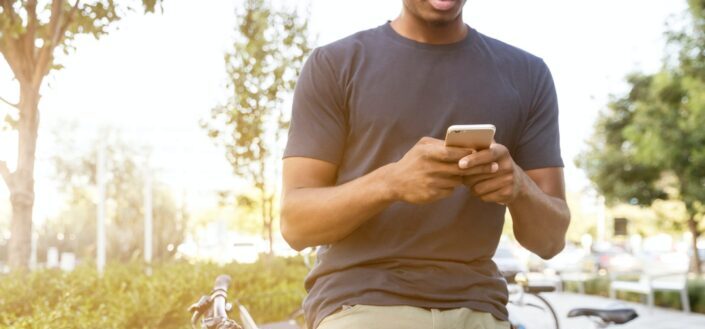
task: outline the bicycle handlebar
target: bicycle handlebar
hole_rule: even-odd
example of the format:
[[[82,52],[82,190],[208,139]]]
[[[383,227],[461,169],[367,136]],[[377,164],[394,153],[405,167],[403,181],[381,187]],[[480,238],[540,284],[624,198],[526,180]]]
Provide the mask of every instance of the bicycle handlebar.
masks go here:
[[[227,293],[231,280],[230,276],[226,275],[220,275],[215,279],[214,289],[211,295],[213,302],[213,307],[214,317],[219,317],[227,320],[226,301]]]
[[[214,291],[219,290],[224,290],[226,293],[231,282],[231,277],[228,275],[222,274],[217,277],[215,281],[214,287]]]
[[[212,292],[208,295],[203,296],[194,304],[189,307],[189,310],[192,314],[191,322],[192,328],[213,329],[243,329],[235,321],[228,318],[227,312],[230,311],[231,305],[226,301],[227,297],[228,287],[232,281],[229,275],[219,275],[216,279]],[[200,318],[201,320],[201,326],[197,325]]]

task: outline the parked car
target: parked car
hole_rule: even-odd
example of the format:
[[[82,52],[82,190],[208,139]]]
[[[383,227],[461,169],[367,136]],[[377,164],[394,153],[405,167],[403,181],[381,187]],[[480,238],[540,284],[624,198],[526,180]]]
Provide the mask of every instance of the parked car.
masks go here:
[[[620,261],[628,261],[628,265],[632,264],[633,259],[631,258],[625,248],[621,247],[621,246],[609,243],[594,244],[591,253],[591,257],[595,264],[596,270],[604,270],[608,271],[612,268],[617,267],[627,267],[625,266],[620,266]]]

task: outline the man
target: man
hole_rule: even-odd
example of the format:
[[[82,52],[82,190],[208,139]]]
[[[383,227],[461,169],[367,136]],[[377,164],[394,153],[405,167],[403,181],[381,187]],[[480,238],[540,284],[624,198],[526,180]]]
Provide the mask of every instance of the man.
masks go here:
[[[559,141],[557,99],[549,69],[540,58],[483,35],[463,23],[461,15],[465,0],[403,0],[403,12],[393,21],[314,50],[302,71],[295,92],[289,139],[284,156],[281,227],[284,238],[296,250],[320,245],[316,265],[306,279],[307,296],[304,306],[309,327],[323,329],[348,328],[508,328],[506,284],[491,259],[499,241],[507,207],[511,213],[517,242],[545,259],[561,251],[570,216],[565,200]],[[493,124],[498,128],[491,148],[477,151],[443,146],[446,129],[453,124]]]

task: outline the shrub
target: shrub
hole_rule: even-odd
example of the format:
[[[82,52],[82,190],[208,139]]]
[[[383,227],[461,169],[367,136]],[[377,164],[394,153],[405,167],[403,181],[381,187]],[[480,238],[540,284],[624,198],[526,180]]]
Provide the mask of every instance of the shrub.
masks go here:
[[[233,264],[222,266],[212,264],[177,262],[157,264],[152,267],[152,275],[146,275],[144,266],[137,264],[110,264],[101,279],[93,267],[83,266],[68,274],[57,270],[42,270],[26,274],[12,274],[0,278],[0,327],[19,328],[190,328],[187,308],[202,295],[209,293],[218,274],[229,274],[233,279],[229,292],[229,301],[237,299],[248,307],[253,317],[259,322],[281,321],[300,306],[304,296],[303,279],[307,271],[300,258],[275,258],[260,261],[254,264]]]
[[[705,314],[705,279],[701,278],[688,279],[688,293],[692,311]],[[656,306],[681,310],[682,308],[679,292],[669,291],[656,291],[654,295],[654,303]],[[609,296],[609,276],[600,276],[585,282],[585,294],[596,295],[605,297]],[[645,295],[630,292],[618,291],[616,297],[621,300],[640,303],[645,303]],[[578,291],[577,283],[573,282],[567,282],[565,286],[565,291]],[[622,279],[638,279],[638,277],[626,278]]]

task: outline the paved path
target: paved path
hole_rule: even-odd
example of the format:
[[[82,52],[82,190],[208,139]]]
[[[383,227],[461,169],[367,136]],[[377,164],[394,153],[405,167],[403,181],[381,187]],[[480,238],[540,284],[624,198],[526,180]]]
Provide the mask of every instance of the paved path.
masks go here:
[[[705,328],[705,315],[696,313],[687,314],[676,310],[657,308],[649,309],[646,305],[631,303],[619,300],[615,300],[602,297],[576,294],[572,293],[544,293],[543,296],[550,301],[553,306],[560,317],[561,328],[566,329],[571,329],[592,328],[591,322],[587,319],[575,318],[568,319],[567,314],[570,309],[579,307],[602,308],[609,308],[632,307],[637,311],[639,317],[624,325],[610,327],[616,329],[634,329],[638,328],[657,329],[701,329]]]

